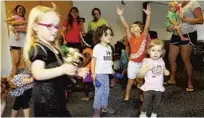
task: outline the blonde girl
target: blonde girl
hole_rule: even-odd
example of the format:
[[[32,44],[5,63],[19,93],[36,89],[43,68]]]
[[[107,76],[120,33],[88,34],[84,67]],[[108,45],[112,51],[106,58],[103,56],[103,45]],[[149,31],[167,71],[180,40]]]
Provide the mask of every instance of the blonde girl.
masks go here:
[[[55,43],[58,33],[59,29],[60,17],[59,13],[55,4],[53,4],[53,8],[42,6],[37,6],[32,9],[29,15],[28,21],[28,25],[26,38],[26,42],[24,50],[24,57],[27,63],[31,63],[31,67],[32,73],[35,79],[34,84],[32,95],[33,104],[34,108],[34,117],[67,117],[71,116],[66,108],[65,103],[65,94],[64,90],[65,90],[66,83],[64,83],[66,79],[69,79],[67,75],[74,76],[78,76],[85,77],[88,71],[86,68],[82,68],[78,69],[77,67],[72,64],[65,64],[59,50],[56,47]]]
[[[189,40],[183,36],[180,28],[180,21],[178,16],[176,12],[177,12],[176,6],[177,4],[177,2],[173,1],[171,2],[169,2],[168,7],[168,14],[166,18],[166,21],[167,31],[171,32],[175,32],[176,30],[176,33],[180,36],[181,40]]]

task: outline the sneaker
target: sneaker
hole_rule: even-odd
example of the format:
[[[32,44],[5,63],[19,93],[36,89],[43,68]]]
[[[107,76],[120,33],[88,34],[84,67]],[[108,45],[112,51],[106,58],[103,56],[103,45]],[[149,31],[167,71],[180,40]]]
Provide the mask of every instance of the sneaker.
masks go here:
[[[104,113],[108,113],[112,114],[116,112],[115,111],[113,108],[104,108],[106,109],[102,109],[103,114]]]
[[[93,116],[94,117],[100,117],[100,112],[101,114],[100,110],[95,110]]]
[[[139,118],[147,118],[146,113],[147,112],[141,112],[141,115],[140,113]]]
[[[153,113],[152,113],[150,117],[151,118],[157,118],[157,114]]]
[[[189,87],[185,89],[187,90],[185,91],[189,92],[193,92],[194,91],[193,87]]]

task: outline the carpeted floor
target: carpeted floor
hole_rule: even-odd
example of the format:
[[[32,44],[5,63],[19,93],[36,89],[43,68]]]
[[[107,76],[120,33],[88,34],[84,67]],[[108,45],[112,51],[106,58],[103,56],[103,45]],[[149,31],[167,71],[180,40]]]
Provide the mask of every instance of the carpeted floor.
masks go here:
[[[177,86],[165,86],[166,90],[163,95],[163,97],[158,116],[163,117],[193,117],[191,116],[198,117],[203,117],[204,115],[204,72],[198,71],[194,71],[193,78],[195,91],[193,92],[186,92],[185,89],[186,82],[184,74],[186,73],[182,72],[177,73]],[[138,89],[134,88],[131,93],[132,93],[131,101],[127,102],[123,102],[124,88],[119,84],[118,84],[113,88],[111,88],[110,99],[109,103],[111,107],[112,107],[116,110],[115,114],[102,114],[102,116],[107,117],[134,117],[139,116],[140,106],[138,99]],[[69,98],[67,106],[71,113],[73,117],[91,117],[93,111],[92,107],[93,103],[93,99],[92,99],[88,101],[81,101],[80,98],[84,96],[83,92],[74,92]],[[14,100],[14,98],[10,98],[7,100],[7,104],[3,117],[9,117],[11,112],[12,105]],[[19,116],[22,116],[22,112],[21,110]],[[91,93],[92,95],[93,97],[93,93]]]

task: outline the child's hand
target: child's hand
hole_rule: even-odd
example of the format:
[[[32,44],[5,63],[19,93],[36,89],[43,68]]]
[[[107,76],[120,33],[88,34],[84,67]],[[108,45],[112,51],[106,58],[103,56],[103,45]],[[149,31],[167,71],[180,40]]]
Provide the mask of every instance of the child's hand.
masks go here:
[[[89,71],[89,69],[87,68],[81,68],[77,69],[77,76],[79,76],[83,78],[84,80],[87,75]]]
[[[120,9],[118,5],[116,11],[119,16],[121,16],[123,13],[124,8]]]
[[[147,6],[146,11],[144,8],[143,11],[147,14],[145,15],[150,15],[151,13],[151,8],[150,4],[147,4]]]
[[[95,74],[91,74],[92,80],[95,81],[96,74],[95,76]]]
[[[151,65],[147,65],[149,64],[145,63],[144,62],[143,66],[142,70],[143,69],[147,72],[153,69],[153,66]]]
[[[30,78],[33,83],[34,81],[34,77],[32,77]]]
[[[170,72],[166,69],[164,72],[165,77],[166,76],[170,75]]]
[[[179,26],[181,24],[177,23],[176,22],[175,26]]]
[[[77,67],[71,64],[63,64],[61,67],[63,72],[65,73],[63,74],[72,75],[76,75]]]

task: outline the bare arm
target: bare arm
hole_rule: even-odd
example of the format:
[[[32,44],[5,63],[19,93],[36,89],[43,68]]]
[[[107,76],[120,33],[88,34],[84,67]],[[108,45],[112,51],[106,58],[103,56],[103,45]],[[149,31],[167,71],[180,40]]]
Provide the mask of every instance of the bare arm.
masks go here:
[[[9,18],[5,20],[5,21],[9,23],[10,22],[16,19],[13,19],[15,18],[10,17]]]
[[[147,15],[146,20],[146,21],[143,33],[145,36],[146,37],[148,35],[150,23],[151,9],[150,3],[149,5],[148,3],[146,11],[144,8],[143,10],[146,14]]]
[[[170,74],[169,70],[166,69],[166,65],[164,68],[163,74],[166,76],[169,76]]]
[[[129,58],[130,54],[130,47],[129,46],[125,46],[125,50],[127,58]]]
[[[94,57],[92,57],[91,64],[91,68],[92,78],[94,82],[95,80],[95,75],[96,77],[95,68],[96,58]]]
[[[65,74],[70,75],[75,75],[76,73],[77,68],[74,66],[70,64],[63,64],[62,66],[49,69],[45,69],[45,62],[44,62],[40,60],[36,60],[32,63],[31,68],[32,72],[35,79],[38,80],[47,80],[52,79],[54,78]]]
[[[193,13],[195,17],[196,18],[186,18],[182,16],[180,16],[182,21],[187,23],[194,24],[203,24],[204,20],[203,22],[203,16],[202,11],[200,7],[196,8],[195,8],[193,12]]]
[[[24,78],[22,81],[23,85],[30,84],[34,81],[33,77],[29,78]]]
[[[125,8],[121,9],[117,6],[117,11],[116,9],[118,16],[119,14],[120,20],[125,30],[126,35],[128,40],[132,39],[131,38],[131,35],[129,27],[123,15],[123,11],[124,9]]]
[[[15,28],[15,31],[20,32],[26,32],[27,30],[27,28]]]
[[[81,32],[84,37],[85,33],[86,33],[84,28],[84,24],[82,24],[81,31]]]
[[[84,55],[86,58],[83,62],[82,66],[84,67],[84,66],[88,65],[91,60],[91,57],[89,53],[84,53]]]
[[[151,70],[152,69],[151,65],[147,65],[144,61],[144,59],[142,65],[142,66],[139,73],[138,73],[137,77],[142,78],[144,78],[147,72]]]
[[[27,21],[11,21],[7,23],[10,25],[20,25],[27,24]]]
[[[65,37],[67,28],[66,27],[62,27],[60,34],[63,38],[64,40],[63,42],[65,43]]]

